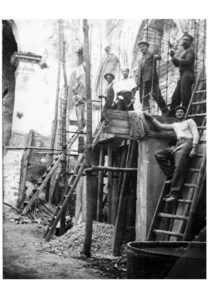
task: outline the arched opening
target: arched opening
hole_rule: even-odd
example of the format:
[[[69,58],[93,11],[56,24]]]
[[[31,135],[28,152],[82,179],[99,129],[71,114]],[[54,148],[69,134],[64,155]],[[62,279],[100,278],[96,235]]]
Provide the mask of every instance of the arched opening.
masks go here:
[[[16,41],[10,24],[8,20],[2,20],[2,37],[3,35],[2,42],[2,99],[3,103],[2,108],[3,133],[3,145],[5,146],[9,145],[11,137],[12,122],[14,102],[15,88],[15,67],[11,65],[11,58],[14,52],[18,50]]]

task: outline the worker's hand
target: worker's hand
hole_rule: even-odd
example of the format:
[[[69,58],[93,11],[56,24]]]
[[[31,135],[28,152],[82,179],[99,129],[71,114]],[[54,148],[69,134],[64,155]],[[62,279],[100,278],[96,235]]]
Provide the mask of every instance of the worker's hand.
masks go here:
[[[101,99],[106,97],[103,95],[99,95],[98,98]]]
[[[119,100],[123,100],[125,98],[123,96],[119,95],[118,98]]]
[[[74,95],[73,97],[74,101],[76,101],[80,100],[80,96],[78,95]]]
[[[114,102],[112,103],[111,108],[114,108],[112,109],[116,108],[117,102],[116,101],[112,101]]]
[[[155,59],[156,60],[161,60],[161,56],[159,54],[155,54],[153,55]]]
[[[191,157],[191,158],[195,156],[197,151],[196,152],[196,148],[193,147],[191,151],[189,156]]]
[[[145,117],[147,117],[149,119],[153,119],[153,118],[150,113],[149,113],[145,111],[143,113]]]
[[[173,57],[175,53],[174,53],[173,49],[172,51],[171,49],[169,53],[171,57]]]

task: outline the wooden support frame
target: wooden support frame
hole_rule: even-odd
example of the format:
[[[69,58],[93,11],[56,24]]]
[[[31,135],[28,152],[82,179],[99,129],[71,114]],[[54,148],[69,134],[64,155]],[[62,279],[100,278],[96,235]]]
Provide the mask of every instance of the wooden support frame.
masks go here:
[[[115,256],[119,256],[121,251],[121,247],[124,231],[125,226],[125,222],[124,222],[126,214],[127,202],[125,198],[124,199],[125,188],[127,183],[129,179],[129,175],[131,175],[127,172],[125,172],[123,178],[122,185],[120,193],[118,208],[116,218],[114,233],[113,242],[113,255]],[[128,152],[126,160],[126,168],[130,170],[133,163],[134,150],[136,143],[137,142],[131,140],[129,145]]]

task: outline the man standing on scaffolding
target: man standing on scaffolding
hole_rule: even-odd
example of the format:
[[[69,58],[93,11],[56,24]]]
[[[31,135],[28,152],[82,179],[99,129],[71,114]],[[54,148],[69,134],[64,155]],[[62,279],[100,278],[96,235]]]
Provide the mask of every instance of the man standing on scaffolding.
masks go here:
[[[126,111],[130,111],[134,110],[133,104],[134,102],[134,98],[136,91],[136,85],[135,81],[131,78],[129,78],[129,68],[127,67],[122,67],[121,70],[123,78],[119,81],[114,84],[115,99],[114,100],[112,106],[113,110],[115,108],[118,110]]]
[[[158,55],[155,55],[149,52],[148,47],[149,49],[149,43],[145,41],[142,41],[138,43],[139,48],[142,54],[142,57],[139,62],[138,69],[138,81],[137,85],[140,90],[140,101],[142,104],[144,109],[150,110],[150,105],[149,101],[150,95],[153,99],[158,105],[163,115],[167,115],[169,111],[163,98],[159,86],[159,82],[156,67],[156,62],[162,58]]]
[[[170,109],[169,115],[174,117],[175,113],[175,108],[181,104],[186,108],[188,107],[191,96],[192,90],[192,85],[194,82],[194,67],[195,55],[194,51],[191,46],[193,41],[193,37],[187,33],[185,33],[183,37],[183,41],[182,45],[184,49],[177,58],[173,50],[170,51],[170,56],[172,57],[172,61],[175,67],[179,67],[180,75],[180,79],[178,80],[176,88],[173,94]]]

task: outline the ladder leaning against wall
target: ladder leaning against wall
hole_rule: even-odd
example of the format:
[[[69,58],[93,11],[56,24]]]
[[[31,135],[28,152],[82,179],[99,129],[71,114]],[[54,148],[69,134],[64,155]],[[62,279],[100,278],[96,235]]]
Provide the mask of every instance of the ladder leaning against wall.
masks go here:
[[[203,70],[200,73],[196,83],[194,89],[186,114],[186,118],[192,118],[196,122],[200,137],[196,156],[190,160],[184,185],[182,191],[182,199],[178,199],[176,204],[167,202],[165,197],[169,190],[170,181],[165,181],[148,233],[147,240],[152,241],[160,241],[190,240],[197,207],[203,191],[206,178],[206,80]]]

